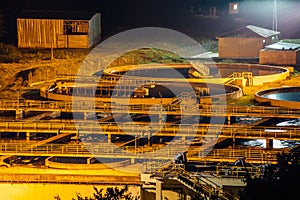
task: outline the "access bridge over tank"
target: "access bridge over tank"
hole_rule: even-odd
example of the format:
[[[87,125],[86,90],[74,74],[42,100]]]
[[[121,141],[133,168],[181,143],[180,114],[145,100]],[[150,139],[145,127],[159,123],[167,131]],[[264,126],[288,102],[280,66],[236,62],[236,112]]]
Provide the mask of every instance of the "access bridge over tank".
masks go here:
[[[173,160],[178,153],[182,151],[183,145],[171,145],[165,148],[163,152],[159,151],[160,147],[141,147],[137,148],[131,147],[121,148],[115,145],[111,145],[106,143],[99,144],[95,143],[85,143],[85,145],[77,144],[78,145],[62,144],[46,144],[40,145],[16,143],[0,143],[0,154],[8,156],[28,156],[59,157],[83,157],[87,158],[91,157],[102,158],[123,158],[130,159],[134,162],[139,159],[142,160]],[[199,147],[194,148],[190,147],[187,156],[188,160],[194,162],[206,163],[233,162],[242,157],[245,157],[249,163],[276,163],[276,154],[281,153],[284,151],[288,151],[288,149],[283,150],[269,149],[202,149]]]
[[[137,104],[131,105],[113,104],[102,102],[95,102],[88,104],[84,101],[76,101],[75,105],[71,102],[45,101],[17,100],[2,100],[0,103],[0,111],[14,111],[20,114],[24,114],[24,112],[64,112],[93,113],[106,113],[108,114],[112,112],[121,114],[125,113],[138,114],[149,114],[149,108],[153,109],[153,111],[157,112],[161,111],[160,107],[155,107],[152,105]],[[251,117],[262,117],[285,118],[299,118],[300,114],[300,109],[285,108],[281,107],[261,106],[249,106],[227,105],[209,105],[195,104],[195,110],[183,110],[183,106],[170,104],[162,104],[164,111],[167,115],[185,115],[189,116],[196,115],[207,117],[214,116],[228,116]]]
[[[178,136],[183,138],[188,137],[196,137],[194,136],[213,138],[232,138],[255,139],[265,139],[292,140],[300,141],[300,128],[292,127],[265,126],[224,125],[224,126],[217,124],[179,124],[181,125],[173,124],[166,124],[162,127],[160,123],[151,123],[151,136],[163,137],[167,136],[172,137]],[[79,122],[65,121],[56,122],[44,121],[20,121],[18,122],[0,122],[0,132],[4,133],[41,133],[64,134],[77,134],[87,135],[91,134],[102,135],[108,135],[108,139],[112,135],[119,135],[130,134],[131,136],[144,137],[144,134],[146,126],[142,126],[134,123],[100,123],[93,121],[90,122],[86,121]]]

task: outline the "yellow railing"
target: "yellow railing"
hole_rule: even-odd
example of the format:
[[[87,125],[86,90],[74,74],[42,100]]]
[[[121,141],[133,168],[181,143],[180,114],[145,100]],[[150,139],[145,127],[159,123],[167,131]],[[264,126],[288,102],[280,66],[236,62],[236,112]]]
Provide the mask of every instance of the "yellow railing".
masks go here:
[[[240,178],[244,178],[248,175],[252,177],[256,177],[260,176],[261,172],[261,170],[259,167],[255,166],[250,167],[238,166],[227,166],[218,164],[216,168],[216,172],[215,172],[217,176],[228,177]]]
[[[33,144],[11,143],[0,143],[0,154],[5,155],[44,156],[56,156],[79,157],[107,157],[130,158],[150,159],[157,160],[173,160],[175,156],[182,151],[182,146],[173,146],[161,150],[154,148],[152,152],[146,152],[147,148],[135,152],[134,147],[127,147],[119,148],[114,145],[105,144],[105,143],[65,144],[45,144],[41,145]],[[216,162],[229,161],[233,162],[241,157],[245,157],[247,162],[265,163],[270,162],[276,162],[276,154],[282,152],[278,150],[261,150],[237,149],[233,150],[229,149],[215,149],[211,151],[199,150],[194,150],[188,151],[187,160],[200,162],[209,161]]]
[[[151,107],[151,110],[158,109],[154,111],[160,111],[160,107],[154,107],[151,105],[145,105],[141,104],[135,105],[125,105],[109,103],[99,102],[92,102],[86,103],[86,101],[80,100],[73,102],[44,101],[19,100],[0,100],[0,110],[14,110],[21,109],[25,110],[38,111],[44,111],[51,110],[49,111],[80,112],[106,112],[110,113],[112,110],[116,113],[125,113],[148,114]],[[300,117],[300,109],[292,109],[275,107],[257,106],[243,106],[221,105],[193,105],[194,109],[190,109],[186,110],[183,105],[177,104],[173,105],[171,104],[163,105],[164,110],[169,114],[211,116],[211,115],[222,116],[247,116],[270,117]]]
[[[266,138],[284,140],[300,140],[300,127],[275,127],[255,126],[233,125],[225,125],[221,126],[217,124],[174,124],[165,124],[162,128],[160,123],[151,123],[151,127],[150,129],[142,124],[128,123],[127,122],[121,123],[113,123],[107,122],[99,123],[92,121],[80,121],[75,123],[72,121],[63,121],[18,121],[0,122],[0,130],[7,132],[22,132],[59,133],[69,133],[92,134],[130,134],[133,136],[144,137],[145,132],[150,131],[152,136],[176,136],[193,137],[197,136],[202,137],[210,137],[216,141],[218,137],[225,138],[241,138],[256,139],[260,138],[264,139]]]
[[[232,195],[223,191],[221,187],[210,180],[201,175],[197,176],[194,175],[184,169],[184,166],[176,164],[172,164],[171,167],[172,167],[169,173],[173,173],[172,174],[177,180],[197,193],[203,193],[207,196],[211,197],[211,196],[215,195],[219,197],[224,200],[230,200],[228,199],[234,200],[238,200],[239,198]],[[170,167],[169,165],[168,170]]]

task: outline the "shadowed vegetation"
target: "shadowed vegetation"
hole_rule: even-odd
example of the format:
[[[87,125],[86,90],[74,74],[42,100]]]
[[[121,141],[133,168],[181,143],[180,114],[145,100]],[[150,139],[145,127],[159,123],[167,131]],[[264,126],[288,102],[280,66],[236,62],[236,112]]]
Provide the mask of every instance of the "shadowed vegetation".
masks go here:
[[[72,200],[138,200],[141,198],[133,196],[132,195],[129,191],[128,193],[128,187],[126,184],[126,186],[122,188],[116,187],[111,187],[107,188],[105,192],[104,191],[101,187],[101,189],[96,189],[98,188],[94,187],[94,192],[93,197],[84,197],[79,193],[77,193],[77,197],[76,198],[72,198]]]
[[[246,179],[247,185],[244,191],[240,193],[241,200],[261,200],[270,199],[274,200],[291,199],[298,199],[300,195],[300,191],[297,183],[300,179],[300,155],[298,151],[293,153],[287,153],[289,154],[282,153],[277,155],[277,164],[268,164],[262,167],[262,175],[257,178],[253,178],[247,177]]]

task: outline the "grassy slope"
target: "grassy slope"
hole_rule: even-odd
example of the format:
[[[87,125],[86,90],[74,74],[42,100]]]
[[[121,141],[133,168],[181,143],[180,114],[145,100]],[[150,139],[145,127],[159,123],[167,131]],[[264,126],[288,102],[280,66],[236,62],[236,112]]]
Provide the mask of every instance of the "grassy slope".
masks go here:
[[[61,75],[77,75],[78,70],[89,52],[86,50],[55,50],[54,59],[50,60],[50,54],[49,50],[18,50],[14,47],[10,47],[0,58],[3,61],[0,64],[0,70],[1,74],[0,79],[0,99],[17,99],[19,90],[21,95],[24,91],[24,87],[28,87],[30,84],[54,79]],[[137,52],[130,52],[125,54],[112,63],[111,66],[121,65],[143,63],[141,64],[155,62],[162,63],[185,62],[185,60],[171,53],[159,51],[154,49],[147,50],[143,49]],[[8,62],[10,63],[3,63]]]
[[[25,52],[22,50],[12,55],[18,54],[18,58],[17,62],[7,63],[0,63],[0,70],[1,74],[0,79],[0,99],[17,99],[18,91],[23,92],[24,87],[28,87],[29,84],[42,81],[56,79],[60,74],[76,75],[76,74],[88,52],[87,50],[72,50],[68,51],[64,50],[55,50],[55,59],[51,60],[47,59],[50,57],[49,51],[37,51]],[[111,64],[111,66],[140,63],[146,63],[157,62],[162,63],[185,62],[185,60],[177,56],[167,52],[163,52],[156,50],[147,50],[143,49],[138,52],[132,52],[125,54],[116,61]],[[229,101],[228,103],[233,104],[247,105],[253,103],[253,97],[255,92],[272,87],[289,86],[300,86],[300,75],[295,74],[288,80],[284,80],[253,87],[244,88],[244,96],[238,100]],[[29,73],[33,76],[28,81]],[[11,58],[12,54],[10,52],[10,56],[5,56]]]
[[[291,43],[300,44],[300,39],[283,39],[282,41],[284,42]]]
[[[36,59],[29,61],[25,63],[11,63],[7,64],[3,63],[0,64],[0,69],[1,73],[0,80],[0,99],[16,99],[18,94],[16,93],[21,89],[22,91],[23,86],[28,86],[29,83],[41,81],[46,80],[54,79],[61,74],[65,74],[76,75],[77,71],[80,66],[82,62],[83,58],[74,59],[64,59],[44,60],[40,60]],[[30,81],[27,80],[29,70],[32,74],[32,77]]]

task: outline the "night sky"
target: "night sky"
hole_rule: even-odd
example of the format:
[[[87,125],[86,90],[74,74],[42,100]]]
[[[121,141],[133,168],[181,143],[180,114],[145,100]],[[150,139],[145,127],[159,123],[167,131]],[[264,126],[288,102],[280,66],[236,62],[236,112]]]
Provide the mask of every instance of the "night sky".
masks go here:
[[[102,38],[106,38],[119,32],[133,28],[151,26],[169,28],[182,32],[192,37],[197,40],[206,39],[214,39],[216,35],[238,28],[245,25],[251,24],[268,28],[272,28],[272,6],[273,1],[267,0],[248,0],[240,1],[239,14],[235,17],[228,15],[228,3],[233,1],[227,0],[151,0],[88,0],[83,1],[73,0],[53,0],[49,1],[33,0],[23,0],[21,1],[13,0],[1,2],[0,8],[4,17],[6,33],[4,37],[0,39],[3,42],[16,44],[16,19],[23,10],[47,10],[86,11],[101,12],[102,16]],[[291,0],[278,0],[278,26],[281,33],[281,38],[300,38],[300,2]],[[209,19],[197,16],[199,8],[206,9],[211,6],[216,6],[218,14],[222,17],[216,19]]]

